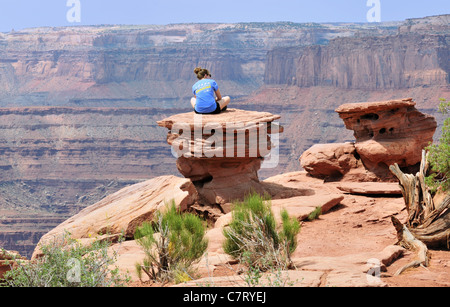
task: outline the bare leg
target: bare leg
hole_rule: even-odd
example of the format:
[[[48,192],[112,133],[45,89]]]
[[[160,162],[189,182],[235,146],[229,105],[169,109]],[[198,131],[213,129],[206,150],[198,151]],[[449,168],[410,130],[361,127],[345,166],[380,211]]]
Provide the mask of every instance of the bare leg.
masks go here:
[[[222,97],[222,99],[217,102],[220,104],[220,108],[222,109],[226,107],[229,103],[231,99],[230,98],[229,96],[224,96],[226,97]]]
[[[194,97],[192,97],[190,101],[191,104],[193,108],[195,108],[196,102],[196,98]]]

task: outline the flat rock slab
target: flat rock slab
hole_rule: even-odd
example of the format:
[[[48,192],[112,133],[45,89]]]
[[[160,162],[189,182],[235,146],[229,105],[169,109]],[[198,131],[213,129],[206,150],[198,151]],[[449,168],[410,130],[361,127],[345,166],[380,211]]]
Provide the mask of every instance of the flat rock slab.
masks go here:
[[[326,273],[322,278],[321,285],[332,287],[356,287],[387,286],[379,277],[381,273],[386,271],[386,267],[403,255],[405,249],[399,246],[394,245],[390,245],[379,252],[371,252],[355,254],[351,254],[337,257],[327,257],[317,256],[298,258],[293,259],[294,264],[298,270],[305,270],[322,271]]]
[[[194,112],[182,113],[174,115],[157,122],[159,126],[171,129],[175,123],[184,123],[188,124],[193,128],[201,119],[201,125],[205,126],[212,123],[218,123],[224,127],[233,127],[237,124],[241,124],[248,125],[254,123],[261,123],[265,122],[269,123],[276,120],[280,119],[281,115],[274,115],[268,112],[250,111],[230,108],[219,114],[197,114]]]
[[[372,195],[402,195],[400,187],[398,183],[376,182],[343,182],[345,183],[340,183],[335,186],[340,190],[351,194]]]
[[[289,287],[287,286],[302,287],[316,287],[320,286],[320,280],[324,273],[320,271],[301,271],[291,270],[289,271],[281,271],[276,273],[265,273],[260,277],[256,286],[261,287],[282,286]],[[237,275],[225,276],[215,276],[207,277],[176,285],[173,287],[207,287],[205,286],[214,287],[247,287],[249,286],[245,280],[245,276],[235,274]]]
[[[365,113],[376,112],[380,110],[389,109],[393,109],[403,107],[414,107],[416,104],[412,98],[403,98],[405,99],[400,99],[387,101],[369,102],[350,103],[344,104],[338,107],[335,111],[340,114],[354,113],[359,112]]]
[[[146,256],[143,247],[138,244],[136,240],[129,240],[121,243],[112,245],[108,249],[108,255],[111,257],[115,256],[116,261],[112,266],[111,264],[111,269],[115,269],[117,267],[119,270],[120,274],[128,274],[133,282],[139,280],[136,270],[136,263],[142,264]],[[148,277],[144,272],[141,277],[143,281],[148,280]]]
[[[320,256],[296,258],[292,259],[296,268],[293,270],[282,271],[275,273],[263,273],[258,280],[260,286],[273,286],[275,281],[285,286],[304,287],[384,287],[388,285],[380,278],[381,272],[386,271],[386,267],[403,255],[404,249],[399,246],[391,245],[378,252],[353,254],[337,257],[326,257]],[[207,271],[210,276],[177,285],[178,287],[223,286],[237,287],[248,286],[243,275],[221,276],[214,276],[214,270],[217,265],[228,265],[230,260],[226,255],[214,254],[211,263],[205,258],[199,265],[199,270],[203,266],[208,265]],[[216,261],[220,258],[224,262]]]
[[[318,207],[320,207],[322,213],[325,213],[338,204],[344,199],[343,195],[336,194],[322,195],[318,195],[304,196],[294,197],[286,199],[282,199],[272,200],[272,209],[277,220],[281,220],[280,213],[282,209],[286,209],[291,217],[295,217],[298,221],[302,221],[307,219],[310,214]]]
[[[172,146],[178,156],[183,156],[187,158],[225,158],[238,157],[259,158],[268,155],[269,151],[272,146],[269,135],[283,132],[283,127],[274,121],[280,119],[280,115],[276,115],[266,112],[251,111],[236,109],[229,109],[219,114],[197,114],[194,112],[176,114],[157,122],[159,126],[169,129],[167,140],[168,144]]]

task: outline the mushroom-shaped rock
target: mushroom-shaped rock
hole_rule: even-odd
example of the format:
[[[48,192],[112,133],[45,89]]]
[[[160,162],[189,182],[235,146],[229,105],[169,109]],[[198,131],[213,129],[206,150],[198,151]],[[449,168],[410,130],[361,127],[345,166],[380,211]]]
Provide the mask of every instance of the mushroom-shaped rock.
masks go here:
[[[338,177],[342,180],[357,181],[391,181],[395,179],[388,169],[389,165],[396,163],[401,167],[414,169],[420,162],[422,149],[432,142],[437,123],[433,116],[422,113],[415,108],[416,103],[411,98],[385,101],[343,104],[335,110],[343,120],[347,129],[353,130],[356,141],[352,143],[315,145],[303,153],[300,159],[301,166],[312,176],[321,178]]]
[[[277,145],[272,143],[270,135],[282,132],[282,128],[275,122],[281,117],[267,112],[261,112],[233,109],[229,109],[219,114],[197,114],[193,112],[177,114],[157,122],[159,126],[169,129],[167,141],[172,147],[172,151],[177,157],[177,167],[181,174],[192,181],[197,189],[200,204],[223,204],[234,200],[241,199],[251,191],[264,192],[264,188],[259,181],[257,173],[265,157],[274,153],[270,151]]]
[[[356,140],[355,147],[364,164],[368,169],[385,168],[395,163],[402,167],[413,166],[421,162],[421,151],[425,147],[433,140],[433,136],[437,126],[436,120],[433,116],[422,113],[415,108],[416,103],[410,98],[405,99],[376,102],[344,104],[340,106],[336,111],[343,120],[347,129],[353,130]]]

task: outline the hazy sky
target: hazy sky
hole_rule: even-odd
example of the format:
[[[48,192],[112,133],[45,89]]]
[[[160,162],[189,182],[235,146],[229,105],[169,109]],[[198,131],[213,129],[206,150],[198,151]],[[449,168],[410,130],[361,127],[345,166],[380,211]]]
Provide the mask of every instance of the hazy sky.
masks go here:
[[[0,0],[0,32],[6,32],[12,29],[17,30],[30,27],[111,24],[159,24],[201,22],[218,22],[222,23],[286,21],[297,22],[367,22],[367,12],[379,2],[381,21],[396,21],[419,17],[450,13],[450,0],[195,0],[191,1],[183,0]],[[72,17],[79,18],[80,22],[76,21],[69,22],[66,14],[78,4],[67,5],[69,1],[80,3],[80,11],[71,11]]]

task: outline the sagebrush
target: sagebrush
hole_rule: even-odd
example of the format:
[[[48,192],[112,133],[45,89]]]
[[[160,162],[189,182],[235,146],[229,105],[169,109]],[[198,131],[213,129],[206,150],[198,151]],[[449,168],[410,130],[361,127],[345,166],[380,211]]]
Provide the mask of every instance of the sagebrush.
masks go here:
[[[11,287],[101,287],[124,286],[129,282],[130,278],[127,274],[120,274],[118,267],[112,268],[117,258],[117,253],[113,252],[111,256],[108,252],[111,243],[106,240],[95,240],[92,244],[84,245],[72,238],[69,232],[66,232],[59,237],[55,237],[52,241],[44,243],[39,246],[42,254],[38,259],[31,261],[26,261],[16,260],[17,265],[3,275],[5,279],[3,285]]]
[[[271,204],[269,196],[263,196],[253,193],[243,200],[245,201],[236,203],[229,226],[224,229],[225,240],[223,246],[225,252],[245,263],[251,268],[256,268],[263,271],[275,268],[288,268],[292,266],[291,255],[295,250],[297,246],[297,236],[300,230],[300,224],[296,219],[289,216],[286,210],[281,210],[281,217],[282,225],[277,227],[274,214],[271,209]]]
[[[171,281],[177,283],[190,280],[193,273],[192,269],[192,265],[200,259],[206,250],[208,242],[205,237],[206,227],[201,219],[196,215],[189,213],[182,213],[177,210],[174,201],[169,205],[167,205],[164,212],[157,212],[152,222],[145,222],[136,230],[135,237],[138,243],[143,247],[146,257],[142,263],[136,263],[137,275],[141,277],[142,271],[146,273],[150,279],[162,282]]]
[[[427,184],[434,193],[440,188],[444,191],[448,191],[450,187],[450,117],[448,117],[450,110],[450,102],[445,99],[441,99],[439,107],[439,111],[443,114],[447,116],[444,121],[442,129],[442,134],[437,144],[430,144],[426,149],[428,152],[428,157],[427,159],[430,164],[432,173],[425,179]]]

